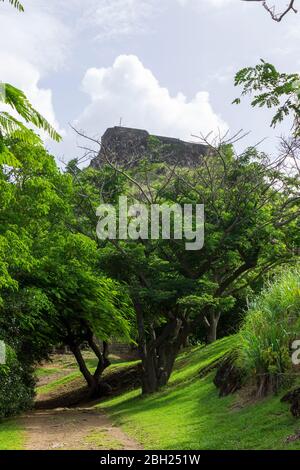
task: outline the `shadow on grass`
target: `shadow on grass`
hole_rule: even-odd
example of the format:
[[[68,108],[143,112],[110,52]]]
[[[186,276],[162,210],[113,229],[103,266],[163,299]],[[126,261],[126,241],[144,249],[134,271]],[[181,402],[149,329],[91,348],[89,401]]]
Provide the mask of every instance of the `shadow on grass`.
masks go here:
[[[160,392],[154,395],[143,397],[139,396],[137,391],[127,393],[114,399],[109,399],[100,404],[100,408],[107,410],[114,420],[123,427],[125,431],[140,441],[146,449],[179,449],[184,450],[211,449],[300,449],[300,440],[288,444],[287,438],[297,432],[297,423],[289,413],[288,407],[280,402],[280,397],[271,397],[243,407],[234,406],[238,399],[237,395],[220,399],[217,391],[213,384],[214,371],[200,379],[198,372],[237,344],[238,339],[233,337],[224,339],[206,348],[201,347],[185,352],[178,358],[175,370],[169,385]]]

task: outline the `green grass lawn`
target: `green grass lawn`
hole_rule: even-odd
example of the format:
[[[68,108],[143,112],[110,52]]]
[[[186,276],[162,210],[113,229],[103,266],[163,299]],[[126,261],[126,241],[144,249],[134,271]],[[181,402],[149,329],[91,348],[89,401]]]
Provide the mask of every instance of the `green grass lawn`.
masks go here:
[[[220,399],[213,383],[214,371],[203,378],[199,378],[199,371],[220,356],[234,345],[238,341],[236,337],[222,339],[213,345],[203,348],[199,347],[180,356],[168,387],[163,391],[153,396],[141,398],[139,391],[130,392],[116,398],[110,399],[96,406],[104,409],[111,416],[115,423],[122,426],[125,432],[134,437],[147,449],[178,449],[182,450],[229,449],[300,449],[300,440],[289,444],[285,442],[288,437],[300,431],[300,423],[292,417],[286,404],[280,403],[280,396],[272,397],[247,405],[242,405],[238,395]]]
[[[13,421],[8,421],[4,420],[0,422],[0,450],[22,450],[24,447],[25,438],[24,433],[20,427]]]

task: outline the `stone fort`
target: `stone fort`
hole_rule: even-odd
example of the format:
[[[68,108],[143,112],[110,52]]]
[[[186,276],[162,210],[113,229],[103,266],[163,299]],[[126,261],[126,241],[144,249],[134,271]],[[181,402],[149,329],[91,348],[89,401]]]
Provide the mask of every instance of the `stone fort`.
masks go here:
[[[191,167],[197,165],[202,156],[209,153],[209,148],[201,144],[186,142],[179,139],[167,137],[152,135],[145,130],[122,127],[113,127],[106,130],[101,140],[101,150],[97,157],[92,160],[91,165],[94,168],[98,168],[105,164],[106,158],[122,166],[133,166],[137,164],[139,160],[144,158],[153,162],[164,162],[174,165]]]

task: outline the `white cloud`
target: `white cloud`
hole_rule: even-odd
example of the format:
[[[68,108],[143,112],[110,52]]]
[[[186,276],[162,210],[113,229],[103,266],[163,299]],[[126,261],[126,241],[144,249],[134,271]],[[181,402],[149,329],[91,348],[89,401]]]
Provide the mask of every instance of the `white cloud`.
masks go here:
[[[68,31],[57,18],[40,8],[36,8],[37,0],[28,0],[26,6],[26,12],[22,14],[9,7],[1,9],[0,24],[1,37],[0,58],[0,81],[8,82],[24,91],[33,105],[55,126],[59,127],[55,117],[52,99],[52,90],[41,87],[40,82],[49,72],[57,69],[63,63],[65,54],[65,47],[68,37]]]
[[[76,126],[84,130],[91,135],[101,135],[107,127],[118,125],[121,116],[124,126],[148,129],[152,133],[159,134],[187,139],[191,139],[191,134],[207,133],[218,130],[224,131],[227,127],[226,123],[213,110],[209,100],[209,94],[204,91],[199,91],[192,100],[188,100],[182,93],[172,96],[167,88],[162,87],[151,71],[145,67],[135,55],[122,55],[117,58],[112,66],[107,68],[92,68],[87,71],[83,81],[83,89],[90,97],[91,101],[76,122]]]
[[[234,2],[238,1],[236,0],[177,0],[178,3],[183,6],[190,5],[196,5],[204,2],[204,3],[212,5],[213,7],[217,7],[226,6],[233,3]]]
[[[149,24],[155,14],[161,12],[167,5],[169,0],[162,1],[158,0],[70,0],[63,2],[60,0],[51,0],[50,3],[42,6],[43,9],[59,16],[69,25],[75,35],[85,33],[92,36],[96,39],[102,39],[116,37],[122,37],[131,34],[141,33],[149,30]],[[38,2],[39,0],[29,0]]]
[[[158,4],[158,0],[88,0],[85,4],[84,11],[80,21],[81,26],[87,25],[95,27],[96,38],[100,38],[126,35],[128,34],[144,32],[148,27],[148,20],[152,18]]]
[[[3,82],[10,83],[24,91],[32,104],[47,120],[59,130],[59,126],[56,120],[52,100],[52,91],[49,89],[44,89],[39,86],[39,82],[41,77],[38,69],[27,61],[13,55],[7,55],[4,53],[0,53],[0,76]]]

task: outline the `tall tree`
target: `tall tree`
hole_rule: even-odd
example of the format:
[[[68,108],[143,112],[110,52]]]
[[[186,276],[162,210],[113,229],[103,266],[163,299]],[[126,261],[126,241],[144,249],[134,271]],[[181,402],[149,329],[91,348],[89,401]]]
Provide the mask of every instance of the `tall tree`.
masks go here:
[[[106,342],[112,335],[124,338],[130,342],[132,323],[132,305],[125,287],[108,278],[101,269],[96,243],[84,234],[78,233],[72,182],[70,175],[60,173],[53,158],[39,145],[34,146],[20,142],[13,144],[12,149],[21,165],[0,172],[0,186],[4,204],[0,207],[0,246],[3,250],[0,275],[0,327],[5,336],[5,340],[17,350],[24,363],[32,363],[46,358],[54,345],[63,344],[69,346],[75,357],[92,395],[101,393],[101,374],[108,365]],[[96,355],[97,365],[96,370],[89,370],[82,355],[81,350],[83,345],[89,345]]]
[[[295,181],[286,177],[281,159],[274,161],[250,148],[239,156],[234,154],[230,146],[222,144],[213,149],[213,156],[201,157],[197,168],[181,169],[163,164],[152,164],[145,162],[131,170],[116,165],[107,154],[107,164],[99,172],[92,170],[80,171],[71,165],[70,169],[77,184],[83,230],[94,231],[96,207],[99,202],[99,191],[105,202],[116,202],[118,194],[127,195],[132,203],[143,202],[150,211],[150,205],[164,203],[170,206],[176,203],[206,204],[206,238],[204,248],[197,252],[186,251],[185,240],[148,240],[99,242],[101,265],[110,276],[128,285],[135,308],[139,340],[139,350],[143,365],[143,393],[151,393],[168,382],[177,353],[195,327],[201,323],[206,329],[206,339],[211,342],[216,339],[218,325],[221,315],[231,312],[236,298],[242,293],[248,293],[250,288],[267,272],[275,266],[293,260],[295,253],[290,244],[290,233],[298,233],[298,213],[295,205],[289,205],[288,200],[298,191]],[[87,229],[89,216],[91,228]]]

